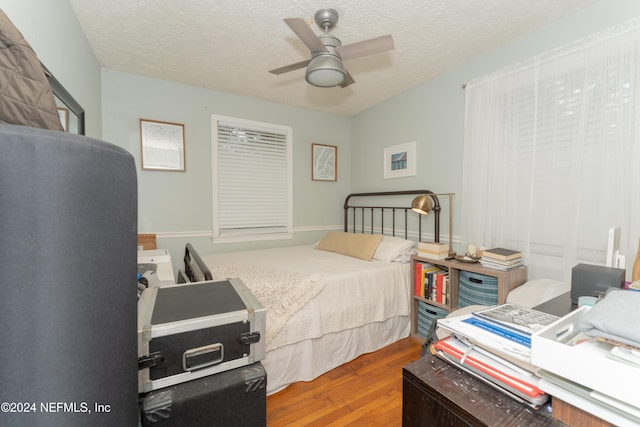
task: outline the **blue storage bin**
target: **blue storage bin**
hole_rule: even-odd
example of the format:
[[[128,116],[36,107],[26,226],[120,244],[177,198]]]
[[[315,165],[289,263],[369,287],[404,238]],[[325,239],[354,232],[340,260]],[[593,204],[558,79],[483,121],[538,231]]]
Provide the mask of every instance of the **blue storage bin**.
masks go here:
[[[471,305],[496,305],[498,301],[498,278],[467,271],[461,271],[459,281],[458,309]]]
[[[449,314],[448,310],[439,307],[433,306],[422,301],[418,301],[417,320],[417,334],[425,338],[426,338],[431,327],[433,322],[440,318],[444,318]]]

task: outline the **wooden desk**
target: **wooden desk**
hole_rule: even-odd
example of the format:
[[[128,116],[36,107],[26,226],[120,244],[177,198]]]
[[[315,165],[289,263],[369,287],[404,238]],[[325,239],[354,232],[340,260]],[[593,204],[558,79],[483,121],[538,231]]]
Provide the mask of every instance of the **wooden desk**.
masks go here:
[[[403,427],[414,426],[434,427],[443,426],[502,426],[506,427],[543,426],[564,426],[564,424],[556,420],[543,408],[537,411],[516,401],[452,365],[429,354],[403,368]]]

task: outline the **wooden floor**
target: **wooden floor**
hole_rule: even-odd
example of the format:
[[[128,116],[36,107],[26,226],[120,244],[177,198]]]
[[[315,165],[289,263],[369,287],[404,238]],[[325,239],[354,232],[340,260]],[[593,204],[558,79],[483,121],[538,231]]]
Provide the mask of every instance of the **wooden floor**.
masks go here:
[[[296,383],[277,393],[267,397],[267,427],[288,426],[342,426],[346,425],[365,426],[401,426],[402,416],[402,367],[420,357],[421,349],[420,343],[411,338],[407,338],[375,352],[364,355],[319,377],[313,381]]]

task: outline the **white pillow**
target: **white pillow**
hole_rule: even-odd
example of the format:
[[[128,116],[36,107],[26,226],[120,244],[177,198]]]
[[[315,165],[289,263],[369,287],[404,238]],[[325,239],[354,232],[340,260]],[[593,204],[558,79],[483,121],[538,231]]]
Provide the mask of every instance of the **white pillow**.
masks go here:
[[[398,262],[405,263],[409,262],[412,254],[416,253],[415,249],[416,245],[415,242],[397,237],[389,236],[383,236],[373,256],[373,259],[385,262]]]
[[[510,291],[505,301],[511,303],[531,308],[550,300],[569,291],[571,287],[569,282],[564,282],[546,278],[544,279],[532,279]]]

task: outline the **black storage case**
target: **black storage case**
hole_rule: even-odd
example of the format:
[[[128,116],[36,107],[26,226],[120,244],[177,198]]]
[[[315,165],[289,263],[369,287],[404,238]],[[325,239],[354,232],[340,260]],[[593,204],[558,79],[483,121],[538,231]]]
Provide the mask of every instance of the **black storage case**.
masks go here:
[[[266,310],[240,279],[232,278],[225,281],[213,281],[155,287],[144,290],[138,304],[138,358],[139,362],[138,393],[144,393],[258,362],[265,357],[265,344]]]
[[[236,426],[249,427],[266,426],[266,373],[260,362],[150,392],[140,396],[140,413],[143,426],[164,427],[178,426],[203,427],[217,426],[232,427]]]
[[[581,263],[572,268],[571,285],[571,300],[572,304],[578,304],[579,296],[592,296],[596,297],[600,294],[604,294],[609,288],[624,288],[625,270],[623,269]]]

